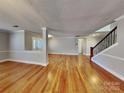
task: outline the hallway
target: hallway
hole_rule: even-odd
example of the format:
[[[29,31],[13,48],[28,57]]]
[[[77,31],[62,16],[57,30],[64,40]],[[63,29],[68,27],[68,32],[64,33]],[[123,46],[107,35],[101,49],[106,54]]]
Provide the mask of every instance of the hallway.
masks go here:
[[[49,55],[49,63],[50,63],[47,67],[43,67],[38,65],[25,64],[13,62],[8,62],[0,63],[0,93],[124,93],[124,91],[120,90],[120,86],[122,89],[122,84],[121,84],[118,82],[116,80],[112,75],[101,73],[98,67],[89,63],[89,59],[86,58],[88,57],[82,56],[75,56],[55,55]]]

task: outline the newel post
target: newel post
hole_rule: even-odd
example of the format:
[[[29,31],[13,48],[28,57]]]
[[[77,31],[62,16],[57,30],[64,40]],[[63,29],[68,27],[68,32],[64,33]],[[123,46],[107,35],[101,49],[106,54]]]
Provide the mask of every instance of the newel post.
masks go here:
[[[91,58],[93,57],[93,47],[90,47],[90,62],[92,62]]]

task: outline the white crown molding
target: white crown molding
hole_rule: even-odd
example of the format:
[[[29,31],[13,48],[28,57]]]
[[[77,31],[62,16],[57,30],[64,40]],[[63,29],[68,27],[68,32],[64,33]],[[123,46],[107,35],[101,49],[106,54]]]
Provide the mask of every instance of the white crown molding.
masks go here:
[[[0,53],[7,53],[11,51],[9,51],[0,51]]]

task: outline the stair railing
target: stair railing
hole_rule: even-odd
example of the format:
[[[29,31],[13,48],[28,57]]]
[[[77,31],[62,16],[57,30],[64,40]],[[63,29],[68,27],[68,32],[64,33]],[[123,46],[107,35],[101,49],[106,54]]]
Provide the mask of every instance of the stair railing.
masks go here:
[[[108,33],[104,38],[93,47],[91,47],[90,52],[90,59],[95,55],[99,53],[105,49],[109,47],[117,42],[117,30],[116,32],[117,27],[117,25],[113,30]]]

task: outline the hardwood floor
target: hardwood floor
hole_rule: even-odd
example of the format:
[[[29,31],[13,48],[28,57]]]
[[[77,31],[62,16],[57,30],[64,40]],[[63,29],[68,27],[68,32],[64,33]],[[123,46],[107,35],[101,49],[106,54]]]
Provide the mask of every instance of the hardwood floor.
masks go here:
[[[0,63],[0,93],[124,93],[120,88],[122,88],[121,86],[124,84],[122,80],[122,82],[118,82],[118,80],[116,80],[114,76],[106,74],[101,73],[97,68],[90,64],[89,60],[84,56],[74,56],[54,55],[49,55],[49,60],[50,64],[46,67],[41,66],[37,65],[23,64],[22,63],[10,62]]]

